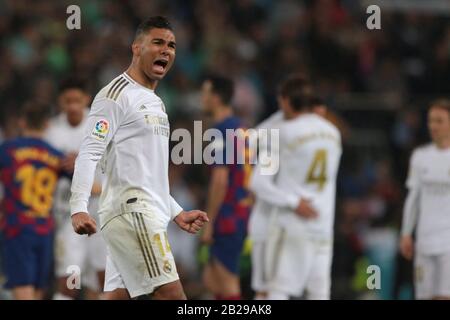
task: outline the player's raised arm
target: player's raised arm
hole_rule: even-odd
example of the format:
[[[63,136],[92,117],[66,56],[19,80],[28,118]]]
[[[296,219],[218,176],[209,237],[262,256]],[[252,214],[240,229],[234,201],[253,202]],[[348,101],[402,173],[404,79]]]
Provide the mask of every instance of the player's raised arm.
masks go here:
[[[97,164],[105,152],[106,148],[120,125],[124,116],[124,112],[119,104],[112,100],[103,98],[94,101],[87,123],[87,131],[79,152],[75,165],[75,169],[72,182],[70,204],[71,208],[72,222],[75,232],[82,234],[91,234],[96,232],[95,221],[88,216],[87,210],[89,198],[91,194],[95,176],[95,172]]]

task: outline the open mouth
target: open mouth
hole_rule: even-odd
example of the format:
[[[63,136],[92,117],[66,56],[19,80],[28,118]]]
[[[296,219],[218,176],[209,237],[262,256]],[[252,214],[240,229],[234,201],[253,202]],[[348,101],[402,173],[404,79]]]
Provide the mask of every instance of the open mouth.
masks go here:
[[[164,72],[165,69],[168,64],[168,60],[160,59],[156,60],[155,60],[153,64],[155,68],[158,72]]]

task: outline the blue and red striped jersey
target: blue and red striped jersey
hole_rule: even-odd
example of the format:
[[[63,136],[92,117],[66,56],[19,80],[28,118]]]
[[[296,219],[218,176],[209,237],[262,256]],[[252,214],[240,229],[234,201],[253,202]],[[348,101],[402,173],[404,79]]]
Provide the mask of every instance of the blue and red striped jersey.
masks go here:
[[[225,197],[217,217],[215,229],[218,234],[228,234],[233,233],[239,230],[246,232],[248,220],[251,208],[251,200],[248,185],[252,168],[249,162],[249,150],[246,138],[246,132],[239,119],[233,116],[227,118],[215,126],[222,134],[223,140],[218,144],[223,147],[215,150],[222,149],[223,153],[219,155],[220,163],[214,163],[212,167],[225,165],[229,170],[228,179],[228,186]],[[229,137],[237,130],[238,133],[233,138],[227,138],[227,128]]]
[[[62,175],[70,176],[60,168],[63,154],[44,141],[36,138],[21,137],[4,142],[0,147],[0,180],[4,188],[4,197],[1,204],[2,217],[0,221],[0,228],[7,238],[14,237],[24,230],[31,231],[43,235],[48,234],[53,230],[54,222],[51,212],[53,204],[53,197],[58,179]]]

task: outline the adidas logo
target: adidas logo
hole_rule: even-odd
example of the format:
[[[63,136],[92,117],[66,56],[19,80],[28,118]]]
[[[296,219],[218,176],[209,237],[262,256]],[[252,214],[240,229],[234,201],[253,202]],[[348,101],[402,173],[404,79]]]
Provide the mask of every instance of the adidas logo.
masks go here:
[[[144,111],[149,109],[145,106],[145,105],[141,105],[139,108],[139,111]]]

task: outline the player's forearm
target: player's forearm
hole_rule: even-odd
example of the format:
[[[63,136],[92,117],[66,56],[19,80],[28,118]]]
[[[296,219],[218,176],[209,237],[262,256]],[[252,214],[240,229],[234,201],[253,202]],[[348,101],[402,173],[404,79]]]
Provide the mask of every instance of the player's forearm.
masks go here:
[[[209,188],[208,198],[207,203],[206,210],[210,223],[213,223],[218,214],[219,210],[223,203],[226,195],[226,191],[228,186],[227,182],[212,181]]]
[[[259,174],[256,169],[254,175],[253,173],[250,184],[250,189],[255,193],[256,197],[274,206],[281,207],[287,207],[293,210],[297,207],[300,201],[299,197],[292,193],[285,192],[279,188],[274,184],[272,176]]]
[[[75,164],[75,168],[73,177],[72,181],[70,205],[71,209],[71,215],[79,212],[87,212],[89,198],[93,189],[95,174],[96,167],[100,157],[98,154],[90,152],[80,152]]]
[[[412,188],[408,193],[405,203],[403,211],[403,218],[402,223],[401,234],[405,236],[412,234],[416,225],[419,209],[419,188]]]

